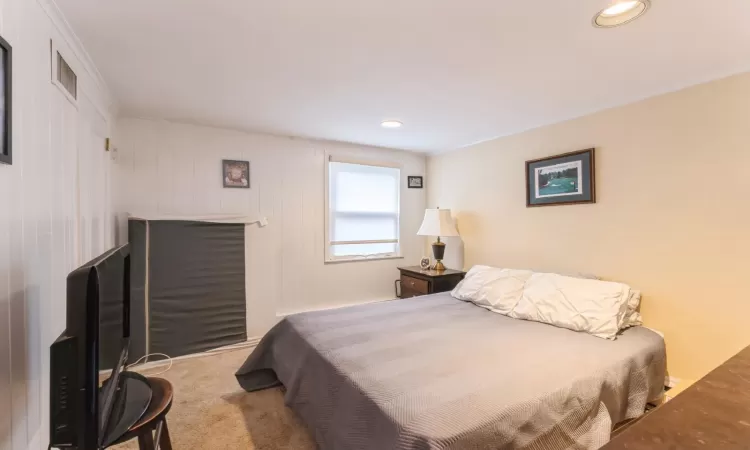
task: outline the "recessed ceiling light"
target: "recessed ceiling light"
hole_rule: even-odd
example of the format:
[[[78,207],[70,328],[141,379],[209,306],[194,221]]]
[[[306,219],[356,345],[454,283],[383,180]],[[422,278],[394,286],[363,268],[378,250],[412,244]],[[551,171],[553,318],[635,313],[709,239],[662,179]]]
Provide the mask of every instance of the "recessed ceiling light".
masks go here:
[[[381,126],[385,128],[399,128],[403,125],[400,121],[392,120],[386,120],[381,123]]]
[[[623,25],[632,21],[643,15],[650,7],[650,0],[620,0],[612,4],[595,15],[593,21],[594,26],[600,28],[609,28]]]

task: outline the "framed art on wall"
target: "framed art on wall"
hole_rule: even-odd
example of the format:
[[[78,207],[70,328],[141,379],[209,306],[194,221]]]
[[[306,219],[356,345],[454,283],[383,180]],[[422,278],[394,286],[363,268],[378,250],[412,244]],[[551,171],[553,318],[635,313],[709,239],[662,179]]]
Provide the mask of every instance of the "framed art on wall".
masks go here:
[[[4,39],[0,37],[0,135],[0,163],[12,164],[12,48]]]
[[[595,149],[583,150],[525,162],[526,163],[526,189],[527,207],[588,203],[595,203]]]
[[[421,176],[408,176],[408,188],[412,188],[421,189],[423,188],[423,177]]]
[[[223,184],[224,188],[250,188],[250,182],[249,161],[229,160],[222,160],[222,168]]]

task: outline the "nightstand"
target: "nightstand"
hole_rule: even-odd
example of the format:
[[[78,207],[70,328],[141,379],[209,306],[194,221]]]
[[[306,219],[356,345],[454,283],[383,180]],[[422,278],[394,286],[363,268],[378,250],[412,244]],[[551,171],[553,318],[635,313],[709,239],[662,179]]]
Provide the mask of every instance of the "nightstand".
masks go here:
[[[400,280],[396,280],[401,286],[401,293],[400,298],[406,298],[442,292],[451,291],[464,277],[466,273],[462,271],[447,269],[443,271],[424,270],[417,266],[399,268],[400,274]]]

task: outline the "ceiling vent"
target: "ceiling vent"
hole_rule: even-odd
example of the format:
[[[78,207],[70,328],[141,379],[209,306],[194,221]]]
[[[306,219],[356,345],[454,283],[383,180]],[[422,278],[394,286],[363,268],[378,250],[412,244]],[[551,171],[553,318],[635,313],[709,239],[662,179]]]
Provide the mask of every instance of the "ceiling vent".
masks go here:
[[[56,52],[57,62],[57,72],[56,77],[59,84],[72,98],[77,100],[77,76],[73,70],[58,51]]]

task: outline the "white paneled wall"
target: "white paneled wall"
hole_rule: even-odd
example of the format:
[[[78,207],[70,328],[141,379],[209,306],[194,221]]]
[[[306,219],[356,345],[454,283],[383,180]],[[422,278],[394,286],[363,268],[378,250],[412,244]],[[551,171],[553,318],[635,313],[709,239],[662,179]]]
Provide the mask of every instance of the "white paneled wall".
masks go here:
[[[0,450],[45,449],[48,441],[49,387],[49,345],[63,331],[65,324],[65,278],[70,270],[113,244],[109,181],[110,158],[103,150],[103,139],[109,127],[109,102],[90,63],[52,4],[47,0],[0,0],[0,33],[13,47],[13,165],[0,165]],[[50,39],[77,73],[79,81],[79,101],[76,107],[50,81]]]
[[[423,175],[425,168],[425,156],[415,153],[255,134],[167,122],[136,119],[119,119],[116,125],[116,203],[118,211],[147,215],[199,216],[217,214],[239,214],[254,217],[268,217],[268,227],[249,226],[246,235],[246,259],[248,315],[248,336],[262,336],[281,314],[393,298],[398,265],[417,264],[424,252],[424,239],[415,235],[424,213],[425,191],[420,189],[406,189],[406,175]],[[324,264],[324,231],[325,151],[354,155],[360,158],[399,162],[402,167],[401,228],[403,259],[331,264]],[[223,189],[222,184],[221,159],[249,160],[251,168],[250,189]],[[122,243],[127,239],[127,230],[122,221],[119,238]]]

